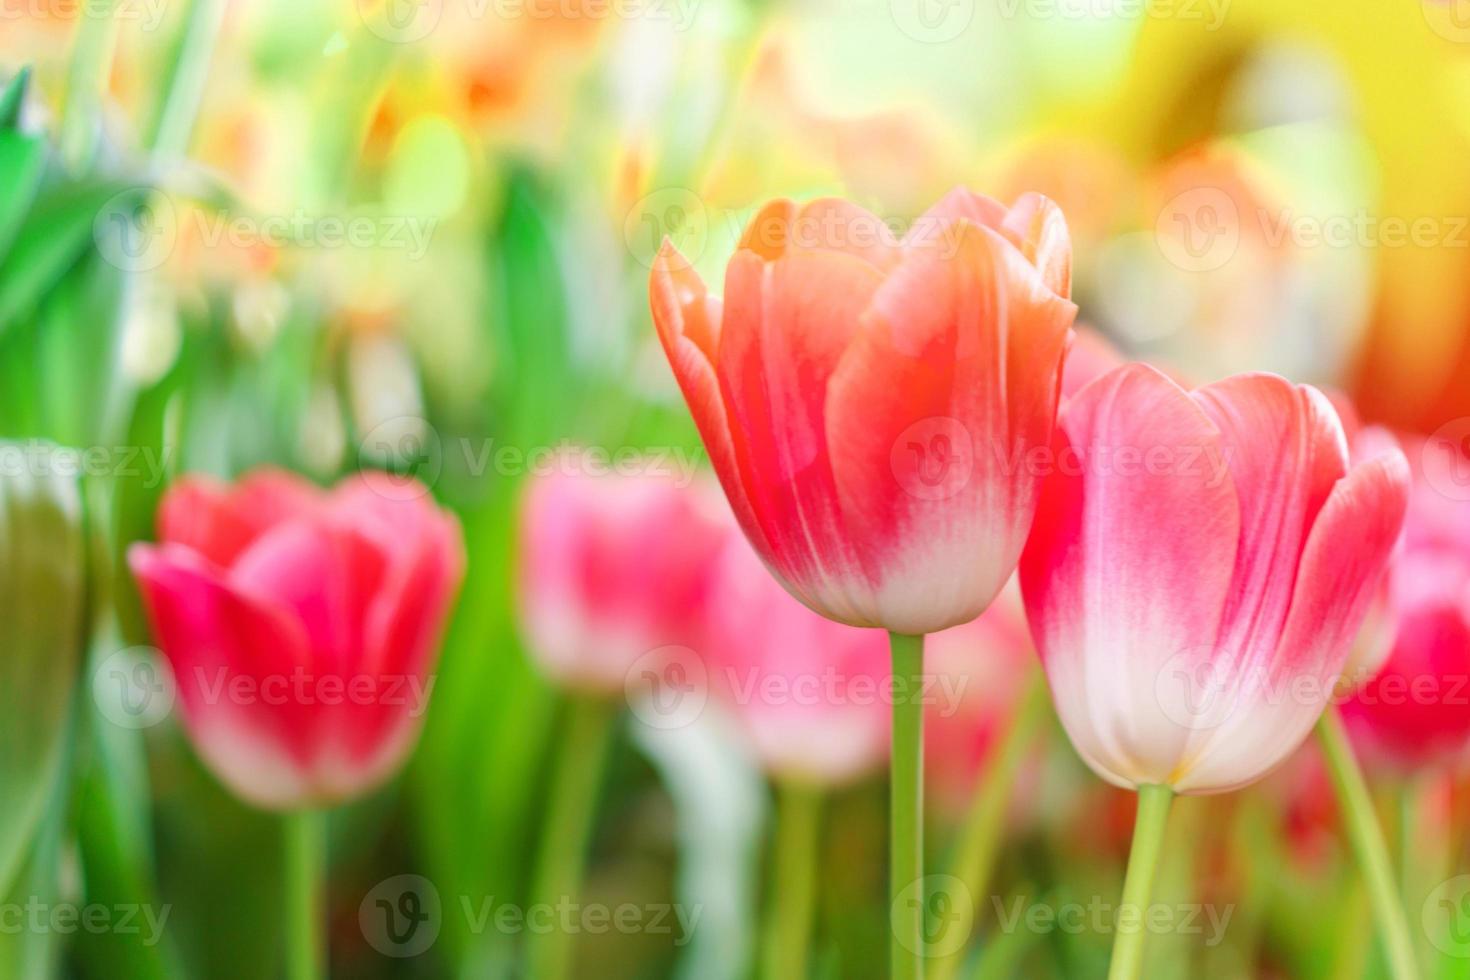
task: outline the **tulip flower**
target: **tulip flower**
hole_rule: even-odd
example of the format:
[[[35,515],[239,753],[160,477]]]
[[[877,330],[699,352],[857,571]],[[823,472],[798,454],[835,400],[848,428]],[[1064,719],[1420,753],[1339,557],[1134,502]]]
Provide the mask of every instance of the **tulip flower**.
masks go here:
[[[1034,511],[1038,482],[1034,471],[1013,462],[1050,440],[1066,339],[1076,310],[1068,298],[1070,251],[1062,215],[1043,197],[1025,195],[1009,210],[982,196],[957,189],[915,222],[909,239],[896,242],[880,219],[842,200],[819,200],[799,209],[788,200],[770,203],[752,220],[727,268],[724,300],[716,299],[668,242],[655,260],[650,287],[652,311],[662,342],[732,508],[756,551],[792,594],[829,619],[916,636],[975,619],[999,591],[1018,560]]]
[[[889,738],[887,644],[881,633],[832,622],[804,607],[775,582],[742,536],[733,530],[716,566],[705,638],[701,647],[712,695],[723,705],[776,784],[776,823],[764,935],[762,976],[794,979],[807,977],[808,945],[815,904],[822,803],[827,790],[868,774],[886,760]]]
[[[529,483],[522,515],[518,579],[519,616],[532,656],[542,671],[565,687],[590,694],[622,694],[628,672],[649,652],[672,645],[693,647],[698,641],[714,558],[722,548],[730,522],[722,506],[701,483],[685,488],[675,478],[649,474],[628,476],[578,474],[571,459],[563,455],[565,463]]]
[[[170,487],[159,507],[157,545],[136,544],[128,554],[158,645],[172,667],[185,726],[206,765],[241,798],[262,807],[285,810],[291,975],[309,976],[321,969],[320,902],[325,827],[317,808],[360,795],[394,774],[417,740],[428,698],[441,632],[463,574],[464,556],[458,522],[433,504],[422,485],[383,474],[361,473],[327,492],[285,472],[260,470],[229,486],[201,477],[188,477]]]
[[[1417,468],[1401,552],[1391,568],[1385,617],[1394,623],[1386,661],[1343,707],[1343,714],[1357,741],[1379,762],[1400,769],[1415,769],[1465,761],[1470,751],[1470,546],[1470,503],[1443,496]],[[1438,451],[1434,443],[1425,442],[1411,456]]]
[[[1401,529],[1407,500],[1409,473],[1401,452],[1382,455],[1351,465],[1341,423],[1325,395],[1269,374],[1240,375],[1190,392],[1146,365],[1129,365],[1102,376],[1070,399],[1059,417],[1054,460],[1020,572],[1027,610],[1061,721],[1083,760],[1106,781],[1141,791],[1135,848],[1125,886],[1125,904],[1144,905],[1171,794],[1221,792],[1251,783],[1279,763],[1308,733],[1326,705]],[[1113,976],[1136,976],[1141,934],[1118,935]]]
[[[689,678],[673,672],[689,670],[699,641],[714,560],[732,531],[728,514],[704,485],[683,486],[675,477],[654,474],[652,460],[640,464],[641,476],[597,475],[578,472],[576,454],[570,451],[555,459],[547,474],[531,481],[522,514],[518,598],[521,623],[534,661],[569,692],[563,738],[553,773],[544,832],[531,887],[536,900],[555,904],[579,889],[614,717],[613,700],[649,675],[660,688],[650,692],[657,705],[666,682],[680,704]],[[571,970],[571,935],[563,929],[534,932],[527,947],[528,973],[544,980],[562,980]]]
[[[700,647],[713,695],[727,708],[762,764],[776,780],[829,788],[853,781],[881,765],[886,759],[890,729],[885,697],[888,651],[883,634],[834,623],[812,612],[787,594],[771,577],[743,538],[734,534],[716,561],[706,630]]]
[[[263,470],[231,486],[191,476],[170,487],[159,508],[157,545],[135,545],[129,555],[159,647],[172,667],[184,722],[202,758],[225,784],[248,802],[274,809],[291,809],[349,799],[369,790],[395,772],[413,745],[421,724],[442,627],[461,579],[464,560],[458,522],[395,477],[363,473],[327,493],[285,472]]]
[[[880,219],[849,202],[825,198],[799,208],[785,199],[768,204],[752,219],[726,269],[723,301],[711,295],[685,259],[666,241],[653,265],[650,286],[652,319],[734,513],[756,551],[783,586],[818,613],[848,625],[885,628],[893,635],[894,673],[909,687],[922,670],[922,635],[977,618],[1013,573],[1034,514],[1040,479],[1023,461],[1050,442],[1069,330],[1077,308],[1070,302],[1071,248],[1062,213],[1041,195],[1023,194],[1011,208],[959,188],[917,219],[906,238],[898,241]],[[894,700],[891,888],[903,921],[895,923],[893,978],[902,980],[919,974],[923,911],[899,894],[921,879],[922,711]]]

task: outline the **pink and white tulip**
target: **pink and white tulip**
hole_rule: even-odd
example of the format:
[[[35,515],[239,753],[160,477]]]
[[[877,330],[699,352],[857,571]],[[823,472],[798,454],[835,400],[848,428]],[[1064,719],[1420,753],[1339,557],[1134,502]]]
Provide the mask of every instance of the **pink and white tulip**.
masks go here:
[[[1163,785],[1184,793],[1220,792],[1248,784],[1275,766],[1299,744],[1326,705],[1401,529],[1410,477],[1402,453],[1384,454],[1351,466],[1339,417],[1322,393],[1267,374],[1239,375],[1189,392],[1151,367],[1131,364],[1095,380],[1066,404],[1058,423],[1055,468],[1048,480],[1020,572],[1028,613],[1061,720],[1080,755],[1103,778],[1119,786]]]
[[[762,765],[776,778],[826,787],[846,783],[877,770],[887,758],[890,722],[889,650],[883,634],[835,623],[812,612],[785,592],[771,577],[742,536],[733,532],[717,564],[705,640],[701,646],[712,693],[734,718]]]
[[[668,242],[655,260],[650,286],[652,312],[662,343],[738,521],[766,565],[794,596],[829,619],[910,634],[928,633],[971,620],[983,611],[1013,572],[1034,514],[1039,479],[1018,460],[1050,441],[1069,329],[1076,310],[1069,298],[1071,250],[1064,220],[1054,205],[1037,194],[1022,195],[1012,207],[958,188],[918,219],[906,240],[895,240],[882,220],[847,201],[823,198],[801,207],[783,199],[768,204],[753,218],[727,268],[722,303]]]
[[[456,518],[435,506],[423,487],[381,474],[365,474],[345,480],[329,493],[287,473],[261,469],[230,486],[202,477],[185,477],[168,490],[159,509],[157,545],[135,545],[128,555],[158,644],[172,667],[184,723],[203,761],[240,797],[263,807],[288,809],[336,802],[364,793],[396,772],[415,742],[427,705],[442,629],[463,575],[464,555]]]
[[[585,475],[556,467],[553,473],[535,478],[529,485],[521,519],[518,582],[520,620],[531,655],[548,675],[569,688],[607,694],[623,691],[627,674],[645,654],[667,646],[695,647],[699,641],[713,561],[728,533],[729,519],[717,496],[702,486],[680,487],[673,478],[657,475]]]

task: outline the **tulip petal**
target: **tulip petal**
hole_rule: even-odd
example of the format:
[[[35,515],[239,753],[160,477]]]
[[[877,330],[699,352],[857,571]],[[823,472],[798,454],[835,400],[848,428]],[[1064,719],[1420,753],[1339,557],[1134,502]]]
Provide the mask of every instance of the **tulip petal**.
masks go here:
[[[1242,692],[1239,709],[1197,749],[1198,762],[1190,766],[1175,788],[1184,793],[1199,785],[1218,793],[1249,783],[1285,759],[1308,734],[1330,696],[1401,531],[1407,504],[1410,471],[1402,455],[1394,452],[1360,464],[1336,484],[1311,529],[1296,576],[1289,612],[1274,659],[1249,680],[1253,693]]]
[[[1231,633],[1222,638],[1218,667],[1227,675],[1254,668],[1258,673],[1266,664],[1246,665],[1243,658],[1269,656],[1277,649],[1288,611],[1302,552],[1317,515],[1346,469],[1347,452],[1340,424],[1327,399],[1314,389],[1268,374],[1239,375],[1197,390],[1192,397],[1220,428],[1227,460],[1240,502],[1242,547],[1237,554],[1232,594],[1224,614]]]
[[[1039,271],[1044,282],[1060,297],[1070,298],[1072,254],[1071,241],[1065,218],[1057,205],[1040,194],[1029,192],[1020,196],[1006,214],[1000,229],[1018,247],[1029,262]]]
[[[157,520],[160,541],[188,546],[222,567],[227,567],[265,530],[279,521],[310,512],[319,503],[320,493],[314,485],[284,470],[264,469],[252,473],[233,487],[203,476],[184,476],[172,485],[161,501]]]
[[[789,200],[779,199],[766,204],[748,224],[739,243],[739,248],[752,251],[768,262],[799,251],[824,251],[841,253],[863,260],[881,271],[891,269],[902,257],[900,245],[886,222],[866,209],[840,198],[829,197],[814,200],[799,209]]]
[[[714,469],[737,520],[759,552],[770,555],[772,548],[749,500],[732,443],[728,416],[715,369],[720,331],[700,329],[701,317],[709,324],[720,323],[719,300],[709,297],[703,285],[671,243],[666,240],[654,263],[650,283],[652,315],[663,346]],[[687,334],[692,323],[696,340]],[[675,271],[688,270],[687,276]]]
[[[1062,356],[1075,307],[1048,290],[1016,250],[995,232],[964,221],[957,223],[953,249],[914,249],[876,293],[861,330],[831,377],[824,414],[842,520],[872,581],[882,582],[874,621],[901,632],[932,632],[978,617],[1013,571],[1030,525],[1039,477],[1024,456],[1049,445],[1059,387]]]
[[[266,695],[310,665],[305,632],[285,610],[228,586],[208,563],[183,546],[168,544],[158,547],[136,544],[129,552],[129,562],[138,580],[159,647],[170,662],[183,714],[199,752],[226,783],[244,798],[265,806],[284,806],[312,793],[304,769],[313,757],[315,728],[310,722],[311,710],[287,698],[283,703],[269,703]],[[250,686],[235,689],[241,680]]]
[[[1098,773],[1121,787],[1167,780],[1190,738],[1202,706],[1193,702],[1192,671],[1209,662],[1230,588],[1240,530],[1240,510],[1234,487],[1223,469],[1221,438],[1215,426],[1182,389],[1147,364],[1131,364],[1095,380],[1064,406],[1058,426],[1058,468],[1046,481],[1034,529],[1019,570],[1028,614],[1061,719],[1078,751]]]
[[[870,625],[867,583],[840,510],[828,448],[829,427],[824,396],[833,373],[859,328],[859,318],[883,280],[870,263],[839,252],[796,250],[773,262],[764,262],[749,251],[737,253],[727,271],[724,326],[719,357],[720,388],[728,414],[731,444],[753,515],[764,533],[754,543],[794,592],[814,608],[855,625]]]

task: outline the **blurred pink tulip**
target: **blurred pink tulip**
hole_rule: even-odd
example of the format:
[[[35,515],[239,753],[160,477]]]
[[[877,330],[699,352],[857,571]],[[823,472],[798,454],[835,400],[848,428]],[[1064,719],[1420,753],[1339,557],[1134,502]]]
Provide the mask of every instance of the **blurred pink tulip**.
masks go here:
[[[871,772],[886,760],[890,727],[889,647],[882,633],[831,622],[803,606],[776,584],[743,537],[732,532],[717,565],[708,629],[702,646],[712,691],[731,712],[762,763],[773,776],[823,786],[841,784]]]
[[[728,533],[730,519],[716,496],[699,485],[681,488],[670,476],[580,475],[560,466],[553,474],[535,478],[529,486],[521,524],[518,595],[521,621],[531,655],[549,676],[566,686],[595,693],[622,692],[627,674],[643,656],[665,646],[696,647],[714,558]]]
[[[1064,406],[1058,426],[1056,460],[1020,570],[1027,610],[1062,722],[1083,759],[1103,778],[1125,788],[1157,783],[1188,794],[1230,790],[1258,779],[1297,747],[1326,705],[1403,524],[1409,477],[1403,454],[1394,452],[1351,466],[1338,416],[1322,393],[1268,374],[1240,375],[1189,392],[1146,365],[1129,365],[1094,381]]]
[[[462,578],[464,559],[458,522],[434,505],[422,486],[382,474],[355,475],[328,492],[284,472],[260,469],[230,487],[202,477],[184,477],[167,492],[158,511],[158,545],[137,544],[128,552],[158,644],[172,667],[184,723],[200,755],[220,779],[241,797],[265,808],[295,808],[339,801],[366,792],[396,771],[416,740],[427,705],[444,622]]]
[[[1069,301],[1071,250],[1064,220],[1054,205],[1037,194],[1024,195],[1011,207],[957,188],[916,221],[906,241],[895,240],[883,220],[844,200],[822,199],[800,208],[786,199],[769,203],[752,219],[727,267],[723,305],[667,241],[654,263],[650,286],[652,311],[663,345],[739,523],[766,564],[794,596],[829,619],[909,634],[928,633],[971,620],[983,611],[1013,572],[1034,513],[1039,479],[1018,461],[1051,438],[1067,336],[1077,308]]]
[[[1400,554],[1391,567],[1385,617],[1394,625],[1385,662],[1342,708],[1350,730],[1375,762],[1408,768],[1470,760],[1470,584],[1470,502],[1443,495],[1421,468],[1417,467]],[[1434,446],[1426,442],[1410,446],[1410,456],[1421,460]]]
[[[1126,363],[1128,359],[1108,338],[1093,327],[1079,323],[1074,330],[1074,339],[1068,350],[1064,364],[1061,397],[1064,403],[1094,379]]]
[[[926,772],[933,795],[940,808],[957,813],[968,805],[997,744],[1009,728],[1023,696],[1028,677],[1036,665],[1018,587],[1010,584],[983,615],[971,622],[934,634],[926,639],[926,672],[934,679],[925,717]]]

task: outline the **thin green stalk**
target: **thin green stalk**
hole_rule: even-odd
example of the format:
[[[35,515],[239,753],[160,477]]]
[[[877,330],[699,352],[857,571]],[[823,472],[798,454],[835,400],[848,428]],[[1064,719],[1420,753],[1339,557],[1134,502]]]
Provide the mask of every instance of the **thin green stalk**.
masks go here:
[[[1168,786],[1148,785],[1138,789],[1138,805],[1133,841],[1126,872],[1122,899],[1114,923],[1115,935],[1108,980],[1137,980],[1142,974],[1143,955],[1147,933],[1145,926],[1154,882],[1163,848],[1165,828],[1174,793]]]
[[[554,909],[575,901],[581,889],[588,847],[593,829],[597,799],[606,763],[615,713],[612,703],[600,697],[575,695],[569,698],[567,723],[550,791],[540,848],[533,874],[532,901]],[[527,975],[542,980],[564,980],[569,974],[573,948],[573,933],[561,928],[554,914],[549,929],[529,931],[527,941]]]
[[[804,980],[808,975],[808,952],[815,907],[818,847],[822,794],[814,787],[796,782],[784,782],[778,788],[776,837],[772,857],[771,887],[764,933],[763,976],[768,980]]]
[[[167,83],[160,99],[158,114],[152,140],[152,149],[155,157],[165,160],[184,156],[187,152],[225,8],[224,0],[194,0],[187,13],[187,18]]]
[[[1369,893],[1393,977],[1397,980],[1417,980],[1418,973],[1408,921],[1395,882],[1388,851],[1363,775],[1351,750],[1341,718],[1335,705],[1329,705],[1318,723],[1317,731],[1345,820],[1349,838]]]
[[[1003,836],[1006,812],[1019,771],[1047,717],[1049,699],[1045,677],[1039,667],[1034,667],[1021,701],[1001,741],[994,747],[988,766],[978,782],[957,845],[951,872],[975,898],[976,917],[983,910],[982,898],[987,890]],[[965,960],[966,949],[963,945],[953,953],[935,961],[931,974],[932,980],[948,980],[956,975]],[[959,919],[943,915],[929,925],[935,948],[947,948],[950,930],[957,928]]]
[[[326,955],[323,926],[325,911],[325,813],[315,810],[302,810],[286,815],[285,820],[287,976],[290,980],[315,980],[326,975]]]
[[[891,980],[920,980],[924,974],[923,953],[925,948],[923,878],[923,706],[922,702],[923,636],[890,633],[894,685],[890,805],[890,907],[893,932],[891,947]]]
[[[67,70],[66,91],[61,124],[60,141],[62,156],[70,170],[79,173],[89,169],[96,151],[100,129],[100,108],[112,69],[119,24],[114,16],[117,0],[104,0],[84,6],[85,15],[80,17]]]

